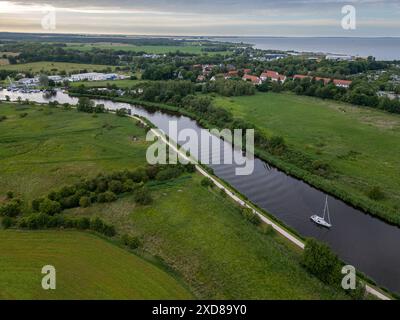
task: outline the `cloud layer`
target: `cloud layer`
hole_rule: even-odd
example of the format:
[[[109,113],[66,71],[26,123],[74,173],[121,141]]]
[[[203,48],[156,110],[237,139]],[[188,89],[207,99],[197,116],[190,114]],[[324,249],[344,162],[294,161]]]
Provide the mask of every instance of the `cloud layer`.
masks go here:
[[[398,1],[386,0],[242,0],[138,0],[131,1],[121,0],[116,1],[92,0],[70,1],[58,0],[41,1],[18,0],[14,1],[0,1],[0,31],[47,32],[42,27],[42,20],[49,12],[48,5],[55,7],[56,25],[56,32],[142,34],[167,35],[240,35],[305,36],[400,36],[400,6]],[[358,25],[356,30],[343,30],[341,26],[342,7],[347,4],[353,5],[356,9]]]

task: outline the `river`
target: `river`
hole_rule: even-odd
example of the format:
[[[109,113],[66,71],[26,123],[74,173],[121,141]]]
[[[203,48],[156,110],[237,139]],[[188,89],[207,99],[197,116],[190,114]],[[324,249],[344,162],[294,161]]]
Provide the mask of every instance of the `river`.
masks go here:
[[[400,293],[400,228],[393,226],[360,211],[333,197],[328,197],[333,227],[328,230],[317,226],[310,221],[310,216],[314,214],[322,214],[326,194],[301,181],[286,174],[261,160],[255,158],[255,169],[252,175],[246,176],[239,176],[235,174],[236,165],[210,165],[217,176],[227,182],[261,208],[267,211],[305,237],[313,237],[329,244],[334,251],[345,261],[370,277],[380,285],[389,289],[394,292]],[[169,122],[174,119],[178,125],[178,131],[189,127],[199,133],[202,128],[196,122],[187,117],[172,115],[162,112],[150,112],[138,106],[104,100],[95,100],[96,103],[102,103],[109,109],[127,108],[132,110],[132,114],[136,114],[145,117],[159,128],[168,133]],[[44,99],[41,93],[23,93],[0,90],[0,100],[4,100],[6,95],[10,96],[11,100],[15,100],[19,97],[42,103],[54,100],[64,103],[76,104],[77,99],[59,91],[55,98]],[[223,146],[230,146],[226,141]],[[181,144],[185,141],[177,141]],[[199,152],[205,152],[201,148]]]

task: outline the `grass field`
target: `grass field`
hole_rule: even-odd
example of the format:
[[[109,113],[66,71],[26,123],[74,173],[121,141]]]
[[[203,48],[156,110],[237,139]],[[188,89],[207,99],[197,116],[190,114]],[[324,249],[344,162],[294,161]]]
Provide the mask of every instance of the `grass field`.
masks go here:
[[[385,199],[378,202],[400,213],[400,116],[386,113],[377,110],[347,105],[334,102],[288,94],[281,94],[267,93],[249,97],[227,98],[216,98],[216,104],[232,111],[235,116],[243,118],[261,128],[269,135],[279,135],[284,137],[288,145],[306,154],[313,159],[318,159],[330,164],[337,175],[332,179],[339,187],[347,192],[354,193],[368,201],[373,201],[366,198],[366,192],[374,187],[379,187],[385,192]]]
[[[219,193],[200,186],[201,177],[197,174],[184,176],[171,182],[152,184],[151,188],[154,201],[150,206],[137,206],[130,195],[110,204],[97,204],[85,209],[68,210],[65,215],[98,216],[115,225],[119,234],[127,233],[140,238],[145,252],[158,257],[179,274],[197,298],[268,299],[328,299],[347,298],[341,293],[324,285],[301,267],[299,250],[274,233],[264,234],[242,217],[237,206]],[[100,172],[107,172],[144,165],[146,144],[143,140],[144,131],[136,127],[132,120],[111,115],[100,115],[94,119],[92,115],[43,107],[30,107],[26,109],[22,106],[2,104],[0,108],[0,114],[9,117],[0,124],[0,189],[0,195],[10,190],[28,200],[46,194],[51,190],[74,182],[83,177],[91,177]],[[18,255],[24,255],[27,266],[34,262],[29,253],[10,249],[8,260],[18,261]],[[12,233],[11,242],[17,242],[18,233]],[[24,119],[18,115],[22,112],[29,113]],[[132,135],[140,138],[138,142],[132,142]],[[34,295],[36,291],[28,291],[26,294]],[[94,289],[89,286],[88,295]],[[3,273],[0,277],[11,277]],[[58,251],[53,246],[51,252]],[[103,278],[108,282],[114,280]],[[67,293],[74,289],[68,288]]]
[[[147,261],[91,234],[69,231],[48,231],[34,232],[0,231],[0,250],[1,254],[0,265],[0,299],[163,299],[190,299],[194,297],[177,280],[166,272]],[[44,265],[53,265],[56,270],[56,290],[43,290],[41,286],[42,275],[41,270]]]
[[[71,83],[70,86],[74,87],[82,85],[87,86],[85,87],[96,88],[106,87],[109,85],[115,85],[119,88],[130,88],[135,85],[142,82],[141,80],[117,80],[113,81],[93,81],[87,82],[89,81],[75,82]]]
[[[76,73],[86,70],[89,72],[103,70],[109,68],[114,71],[115,67],[111,66],[90,64],[69,63],[65,62],[45,62],[36,62],[21,64],[8,65],[4,65],[0,66],[0,70],[9,70],[21,72],[26,72],[39,73],[41,72],[59,74],[62,70],[69,74]]]
[[[8,119],[0,123],[0,175],[1,179],[0,188],[0,194],[12,190],[30,200],[40,195],[47,194],[49,189],[62,184],[70,184],[76,182],[83,176],[93,176],[101,172],[116,170],[120,168],[133,168],[144,163],[147,144],[144,137],[144,131],[136,126],[134,120],[127,118],[121,118],[111,114],[101,114],[95,118],[91,114],[79,113],[73,110],[67,111],[58,108],[40,107],[0,104],[0,115],[5,115]],[[24,119],[19,116],[24,113],[28,114]],[[139,141],[133,141],[132,137],[139,137]]]
[[[193,44],[194,45],[186,44],[188,45],[176,46],[150,45],[146,45],[140,46],[127,44],[111,43],[80,44],[78,43],[69,43],[67,47],[82,51],[89,51],[93,49],[93,48],[119,50],[138,52],[145,52],[149,54],[164,54],[179,51],[183,53],[196,54],[205,54],[202,50],[202,46]],[[229,52],[220,52],[222,55]],[[207,53],[211,55],[216,53]]]

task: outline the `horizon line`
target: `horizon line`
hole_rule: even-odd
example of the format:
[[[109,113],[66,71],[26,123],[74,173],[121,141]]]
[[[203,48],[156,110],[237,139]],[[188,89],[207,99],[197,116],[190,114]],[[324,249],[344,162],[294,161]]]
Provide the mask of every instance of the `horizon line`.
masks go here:
[[[400,38],[400,36],[328,36],[321,35],[315,36],[294,36],[288,35],[284,36],[260,35],[188,35],[166,34],[138,34],[108,33],[88,33],[76,32],[78,33],[70,32],[60,32],[54,33],[50,32],[32,32],[10,31],[1,31],[0,29],[0,34],[8,33],[9,34],[18,34],[41,35],[63,35],[88,36],[127,37],[131,36],[140,37],[158,37],[169,38],[173,37],[194,38],[206,37],[209,38],[362,38],[366,39],[387,38]]]

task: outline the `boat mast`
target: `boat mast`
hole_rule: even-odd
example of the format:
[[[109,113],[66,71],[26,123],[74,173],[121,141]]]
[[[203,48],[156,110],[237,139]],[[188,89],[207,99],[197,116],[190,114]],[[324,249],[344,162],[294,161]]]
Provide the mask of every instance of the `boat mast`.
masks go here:
[[[325,204],[324,213],[323,219],[325,220],[326,214],[328,219],[327,221],[330,225],[331,224],[330,217],[328,202],[328,196],[326,196],[326,200]]]

